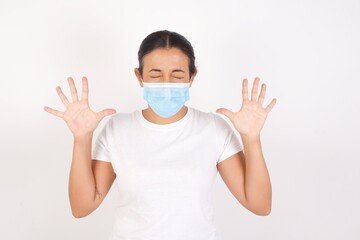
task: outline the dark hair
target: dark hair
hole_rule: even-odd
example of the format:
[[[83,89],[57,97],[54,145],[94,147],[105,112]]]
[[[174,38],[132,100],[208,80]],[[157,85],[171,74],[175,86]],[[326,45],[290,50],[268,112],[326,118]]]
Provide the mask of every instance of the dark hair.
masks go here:
[[[170,31],[166,30],[161,31],[153,32],[144,39],[141,44],[138,53],[139,69],[141,76],[143,69],[143,59],[145,55],[156,49],[161,48],[170,48],[172,47],[177,48],[187,55],[189,59],[189,64],[190,78],[195,72],[195,58],[194,51],[190,42],[183,36],[175,32]]]

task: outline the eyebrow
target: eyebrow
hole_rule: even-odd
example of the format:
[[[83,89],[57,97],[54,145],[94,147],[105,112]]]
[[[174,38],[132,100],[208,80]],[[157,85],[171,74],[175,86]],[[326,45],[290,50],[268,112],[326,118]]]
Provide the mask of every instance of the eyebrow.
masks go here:
[[[161,70],[159,69],[152,69],[148,71],[150,72],[154,71],[157,72],[161,72]]]
[[[180,69],[176,69],[171,72],[180,72],[184,73],[186,72]]]
[[[173,73],[176,72],[180,72],[184,73],[186,72],[180,69],[176,69],[172,71]],[[149,72],[161,72],[161,70],[159,69],[153,69],[149,70]]]

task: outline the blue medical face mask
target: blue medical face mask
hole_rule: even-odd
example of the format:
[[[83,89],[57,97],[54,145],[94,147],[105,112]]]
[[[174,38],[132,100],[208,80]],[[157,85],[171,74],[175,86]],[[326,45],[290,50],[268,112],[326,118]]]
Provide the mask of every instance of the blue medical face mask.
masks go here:
[[[156,83],[143,82],[143,97],[148,103],[152,109],[154,111],[160,116],[166,118],[170,117],[176,114],[182,107],[187,100],[189,100],[189,89],[190,83],[170,83],[166,82]]]

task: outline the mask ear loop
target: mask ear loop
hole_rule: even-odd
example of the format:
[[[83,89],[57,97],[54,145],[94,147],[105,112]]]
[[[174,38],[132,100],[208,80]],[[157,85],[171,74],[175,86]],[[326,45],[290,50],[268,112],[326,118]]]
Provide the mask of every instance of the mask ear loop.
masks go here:
[[[140,77],[141,81],[144,87],[144,83],[145,83],[142,77]]]

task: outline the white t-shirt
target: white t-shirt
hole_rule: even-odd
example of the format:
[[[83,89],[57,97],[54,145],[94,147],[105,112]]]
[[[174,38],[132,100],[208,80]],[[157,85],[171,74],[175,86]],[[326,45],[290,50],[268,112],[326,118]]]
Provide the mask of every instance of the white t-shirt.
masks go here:
[[[189,106],[186,115],[181,119],[173,123],[162,125],[150,122],[143,117],[141,109],[128,113],[117,113],[112,115],[101,131],[94,145],[92,159],[111,162],[116,175],[116,182],[119,192],[119,197],[114,227],[110,239],[115,240],[222,240],[221,236],[214,224],[212,200],[212,188],[217,172],[217,164],[236,153],[243,150],[240,140],[228,123],[220,116],[210,112],[206,113]]]

